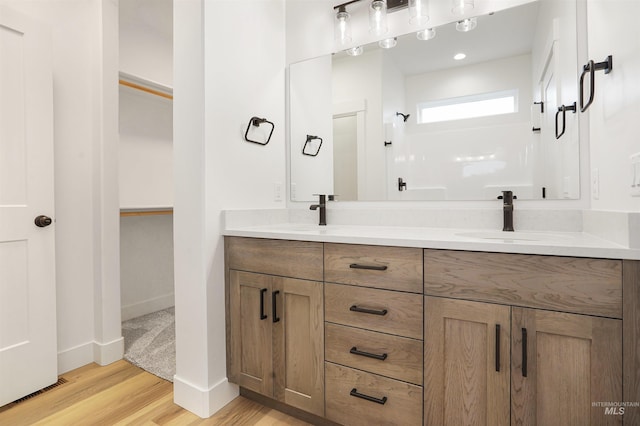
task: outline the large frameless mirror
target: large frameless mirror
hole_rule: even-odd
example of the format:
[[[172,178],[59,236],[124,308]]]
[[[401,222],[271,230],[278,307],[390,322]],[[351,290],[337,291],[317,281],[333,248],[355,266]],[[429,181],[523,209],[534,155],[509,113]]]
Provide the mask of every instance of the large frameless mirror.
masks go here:
[[[431,39],[419,40],[414,33],[398,37],[395,47],[383,50],[378,43],[364,46],[362,54],[352,57],[343,52],[291,64],[289,75],[291,197],[293,201],[311,201],[316,193],[338,194],[340,200],[493,200],[504,190],[512,190],[519,199],[579,199],[579,146],[578,115],[569,111],[558,114],[558,108],[577,100],[577,53],[576,2],[540,0],[477,17],[473,31],[461,32],[455,22],[435,28]],[[559,128],[565,131],[558,139]]]

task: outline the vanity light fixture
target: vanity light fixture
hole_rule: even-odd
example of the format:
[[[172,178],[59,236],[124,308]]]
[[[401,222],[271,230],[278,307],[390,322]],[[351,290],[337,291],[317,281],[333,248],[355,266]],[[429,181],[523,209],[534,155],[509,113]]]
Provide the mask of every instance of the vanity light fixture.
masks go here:
[[[416,36],[418,40],[430,40],[436,37],[436,29],[434,28],[428,28],[423,30],[416,32]]]
[[[388,32],[387,19],[387,13],[407,8],[409,12],[409,25],[422,26],[429,20],[429,0],[368,0],[369,26],[369,32],[375,36],[382,36]],[[350,24],[351,15],[347,10],[347,6],[363,0],[351,0],[333,7],[335,12],[334,27],[334,37],[337,45],[345,46],[351,43],[352,39],[351,22]],[[435,37],[435,29],[430,28],[421,30],[417,34],[417,38],[421,40],[428,40]],[[384,48],[393,48],[397,43],[397,38],[387,38],[379,42],[379,45]],[[358,46],[345,50],[348,55],[357,56],[363,53],[362,46]]]
[[[454,15],[460,16],[464,15],[468,13],[474,9],[474,0],[452,0],[452,8],[451,10]]]
[[[410,25],[421,26],[425,24],[429,21],[429,0],[409,0],[408,9],[409,7],[409,17],[410,15],[409,23]]]
[[[346,5],[342,5],[338,6],[338,11],[337,11],[334,23],[334,32],[335,40],[341,45],[345,45],[351,42],[351,33],[350,14],[346,10]]]
[[[456,25],[456,30],[462,32],[467,32],[471,31],[477,27],[477,20],[476,16],[471,18],[467,18],[457,22]]]
[[[396,46],[397,44],[397,39],[398,38],[394,37],[393,38],[389,38],[381,40],[378,43],[380,47],[386,49],[390,49]]]

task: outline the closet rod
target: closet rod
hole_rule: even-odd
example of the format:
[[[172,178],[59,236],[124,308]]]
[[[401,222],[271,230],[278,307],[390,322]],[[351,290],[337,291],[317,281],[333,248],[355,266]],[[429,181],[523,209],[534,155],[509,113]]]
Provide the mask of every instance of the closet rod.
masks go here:
[[[119,83],[119,84],[132,88],[146,92],[151,94],[173,100],[173,96],[169,94],[164,93],[160,91],[149,88],[138,84],[134,83],[121,79],[120,78]]]

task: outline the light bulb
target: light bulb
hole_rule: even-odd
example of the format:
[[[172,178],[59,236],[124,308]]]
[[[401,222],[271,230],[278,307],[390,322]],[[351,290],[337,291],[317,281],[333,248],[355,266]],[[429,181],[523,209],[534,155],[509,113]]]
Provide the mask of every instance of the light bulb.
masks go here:
[[[334,27],[335,33],[334,32],[335,39],[340,45],[344,45],[350,43],[352,38],[351,35],[350,14],[346,10],[344,5],[339,7],[334,23]]]
[[[420,26],[426,24],[429,20],[428,0],[409,0],[408,8],[410,17],[409,22],[410,25]]]
[[[379,46],[382,48],[386,49],[390,49],[396,46],[397,44],[397,38],[393,37],[395,38],[390,38],[384,39],[379,41]]]
[[[476,28],[477,24],[477,18],[473,17],[474,18],[468,18],[457,22],[456,25],[456,30],[462,32],[468,32]]]
[[[358,56],[362,54],[364,50],[362,46],[356,46],[346,50],[344,51],[350,56]]]
[[[453,0],[452,7],[452,12],[454,15],[461,16],[469,12],[474,9],[474,0]]]
[[[429,28],[416,32],[416,36],[418,40],[430,40],[436,37],[436,29],[434,28]]]
[[[387,33],[388,30],[387,25],[387,7],[386,0],[373,0],[370,5],[369,10],[369,20],[370,32],[375,35],[379,36]]]

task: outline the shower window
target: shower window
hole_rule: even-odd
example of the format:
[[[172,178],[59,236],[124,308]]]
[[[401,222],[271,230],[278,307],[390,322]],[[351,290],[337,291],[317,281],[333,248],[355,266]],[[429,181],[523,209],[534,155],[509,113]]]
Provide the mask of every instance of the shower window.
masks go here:
[[[518,89],[509,90],[458,97],[439,100],[422,102],[417,105],[418,115],[417,124],[423,124],[491,116],[518,112]]]

